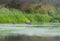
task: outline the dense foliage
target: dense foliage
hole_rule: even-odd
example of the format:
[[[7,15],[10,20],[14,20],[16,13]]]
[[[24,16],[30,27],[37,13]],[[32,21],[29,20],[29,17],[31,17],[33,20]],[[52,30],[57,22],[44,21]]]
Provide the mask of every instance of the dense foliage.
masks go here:
[[[41,11],[37,12],[37,13],[33,13],[32,11],[31,13],[25,13],[17,9],[14,9],[14,8],[5,8],[5,7],[2,7],[0,6],[0,23],[30,23],[31,22],[31,23],[53,23],[54,22],[54,23],[57,23],[60,22],[60,12],[59,11],[60,9],[59,8],[58,9],[55,9],[56,8],[50,7],[50,8],[53,8],[53,9],[50,9],[45,6],[46,8],[42,9]],[[42,11],[42,10],[45,10],[45,11]],[[40,13],[42,11],[43,13]],[[48,11],[48,9],[50,10]],[[48,14],[47,12],[49,12]],[[46,11],[46,13],[45,12]],[[47,11],[46,11],[47,10]]]
[[[24,0],[22,1],[21,0],[8,0],[8,1],[7,0],[0,0],[1,3],[0,3],[0,23],[55,23],[56,22],[56,23],[59,23],[60,22],[60,7],[56,7],[57,6],[51,5],[51,4],[40,4],[42,1],[40,0],[41,2],[38,1],[36,2],[36,0],[34,1],[31,0],[27,2],[27,0],[24,1]],[[57,3],[59,0],[56,1]],[[43,3],[47,1],[44,1]],[[55,1],[52,1],[54,3]],[[38,2],[39,2],[39,3]],[[48,2],[47,3],[48,3]],[[28,3],[29,3],[29,4]],[[1,5],[2,4],[2,5]]]

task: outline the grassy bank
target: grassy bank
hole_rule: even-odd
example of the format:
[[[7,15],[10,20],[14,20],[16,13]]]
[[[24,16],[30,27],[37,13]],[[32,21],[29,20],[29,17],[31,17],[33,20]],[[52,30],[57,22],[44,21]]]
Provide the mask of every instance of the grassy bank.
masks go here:
[[[55,12],[53,11],[51,12],[50,10],[50,14],[46,13],[47,14],[34,13],[23,13],[23,12],[16,9],[11,9],[13,8],[10,9],[2,7],[1,9],[0,7],[0,23],[31,23],[29,22],[34,23],[53,23],[60,22],[60,16],[59,12]]]

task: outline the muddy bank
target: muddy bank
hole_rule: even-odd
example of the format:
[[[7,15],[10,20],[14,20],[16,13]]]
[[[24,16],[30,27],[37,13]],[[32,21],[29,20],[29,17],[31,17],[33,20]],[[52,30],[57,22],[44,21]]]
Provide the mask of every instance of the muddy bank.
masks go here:
[[[11,36],[6,36],[0,39],[0,41],[60,41],[60,36],[50,37],[46,36],[44,37],[36,36],[32,36],[20,35],[9,35]]]

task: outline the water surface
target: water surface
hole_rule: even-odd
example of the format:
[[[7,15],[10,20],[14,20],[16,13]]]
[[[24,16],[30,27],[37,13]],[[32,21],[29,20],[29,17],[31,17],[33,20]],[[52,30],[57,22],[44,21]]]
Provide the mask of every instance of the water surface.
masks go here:
[[[60,36],[60,25],[58,24],[59,25],[55,24],[52,24],[54,25],[50,24],[46,25],[47,24],[41,25],[35,25],[23,24],[25,25],[21,24],[1,24],[0,27],[0,35],[7,35],[14,34],[14,35],[18,34],[22,35],[35,36],[33,35],[38,36]]]

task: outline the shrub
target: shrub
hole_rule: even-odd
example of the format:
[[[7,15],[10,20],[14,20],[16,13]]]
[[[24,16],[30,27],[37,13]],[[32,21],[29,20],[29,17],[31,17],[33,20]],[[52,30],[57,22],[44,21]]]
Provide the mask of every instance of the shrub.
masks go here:
[[[56,12],[56,8],[53,6],[51,6],[47,4],[48,5],[42,5],[39,12],[41,14],[51,14]]]

